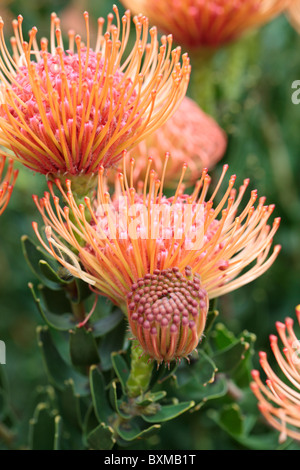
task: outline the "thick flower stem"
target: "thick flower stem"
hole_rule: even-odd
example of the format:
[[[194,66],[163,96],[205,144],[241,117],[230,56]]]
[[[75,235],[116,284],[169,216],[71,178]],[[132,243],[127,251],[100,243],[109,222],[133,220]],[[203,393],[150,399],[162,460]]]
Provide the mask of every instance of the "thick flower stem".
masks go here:
[[[213,116],[216,115],[215,74],[213,63],[214,52],[208,49],[208,50],[201,51],[191,55],[191,61],[192,69],[190,83],[190,88],[191,96],[205,112]]]
[[[66,288],[67,293],[69,298],[72,310],[72,312],[78,323],[82,323],[85,319],[86,315],[85,307],[83,302],[76,302],[75,298],[76,299],[78,294],[77,289],[76,282],[75,280],[69,284]]]
[[[142,349],[137,341],[133,341],[131,351],[131,369],[129,377],[127,383],[128,396],[133,398],[137,397],[147,391],[150,381],[153,368],[153,362],[149,362],[149,356],[144,354]]]
[[[258,37],[256,33],[251,33],[240,39],[239,41],[231,43],[219,49],[206,49],[200,50],[190,55],[192,70],[190,84],[190,88],[191,96],[205,112],[214,117],[220,125],[228,131],[231,127],[231,122],[234,116],[241,112],[240,105],[241,98],[245,92],[255,84],[258,78],[259,74],[257,63]]]

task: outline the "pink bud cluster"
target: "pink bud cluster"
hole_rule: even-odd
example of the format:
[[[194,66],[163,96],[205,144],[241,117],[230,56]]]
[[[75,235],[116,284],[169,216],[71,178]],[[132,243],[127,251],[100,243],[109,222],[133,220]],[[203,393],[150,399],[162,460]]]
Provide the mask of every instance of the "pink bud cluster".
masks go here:
[[[201,338],[205,325],[208,308],[208,296],[206,292],[201,286],[200,276],[196,274],[193,276],[191,267],[186,267],[183,275],[177,267],[161,270],[156,269],[152,274],[147,274],[132,285],[131,290],[127,297],[129,322],[133,335],[137,338],[145,353],[159,363],[163,362],[168,363],[174,359],[178,360],[189,355],[197,346]]]

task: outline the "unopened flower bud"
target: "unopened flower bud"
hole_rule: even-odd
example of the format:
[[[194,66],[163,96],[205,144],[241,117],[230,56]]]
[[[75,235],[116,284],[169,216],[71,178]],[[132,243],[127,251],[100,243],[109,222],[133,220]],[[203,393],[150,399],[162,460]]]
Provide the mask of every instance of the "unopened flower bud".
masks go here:
[[[176,268],[171,268],[160,271],[156,269],[153,274],[138,280],[128,295],[128,319],[133,334],[138,340],[145,353],[158,362],[170,363],[174,359],[178,360],[189,355],[197,346],[201,338],[205,326],[208,307],[208,294],[202,287],[199,275],[193,275],[190,267],[186,267],[184,275]]]

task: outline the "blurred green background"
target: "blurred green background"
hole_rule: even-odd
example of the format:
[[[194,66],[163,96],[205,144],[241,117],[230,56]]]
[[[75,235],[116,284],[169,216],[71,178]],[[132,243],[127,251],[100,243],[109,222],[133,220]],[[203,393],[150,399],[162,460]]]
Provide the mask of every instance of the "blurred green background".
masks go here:
[[[282,15],[256,32],[245,38],[237,45],[219,52],[214,63],[215,98],[213,113],[228,134],[228,149],[223,159],[211,173],[216,179],[223,164],[229,163],[231,173],[237,173],[237,182],[242,182],[246,177],[251,179],[250,189],[257,188],[259,196],[265,195],[268,203],[276,203],[274,217],[281,217],[282,221],[274,243],[282,245],[282,250],[277,260],[268,272],[251,284],[221,298],[218,304],[223,322],[237,334],[246,328],[257,335],[256,349],[269,350],[268,335],[275,332],[274,322],[294,315],[294,308],[300,301],[300,192],[299,188],[300,166],[300,105],[294,105],[291,100],[292,82],[300,78],[300,38],[290,25],[286,17]],[[32,414],[36,386],[47,382],[41,357],[37,346],[35,328],[42,323],[28,288],[28,282],[35,280],[23,257],[20,238],[24,233],[34,238],[31,222],[40,219],[30,195],[35,193],[41,196],[46,188],[44,178],[22,168],[10,203],[0,221],[0,339],[6,341],[7,361],[5,367],[9,382],[13,407],[17,418],[21,420],[23,436],[26,436],[28,419]],[[63,17],[67,25],[82,27],[80,11],[89,10],[92,24],[97,17],[106,15],[112,9],[112,2],[107,0],[62,2],[58,0],[6,0],[0,0],[0,15],[5,19],[5,33],[7,40],[11,32],[9,20],[21,13],[24,18],[24,32],[36,24],[41,36],[48,36],[50,12],[55,11]],[[182,416],[179,427],[172,423],[163,427],[157,448],[192,449],[221,449],[238,448],[237,444],[219,430],[203,409],[195,415]],[[199,82],[196,95],[199,105],[206,105],[205,87]],[[257,353],[253,358],[254,366],[259,367]],[[238,62],[233,67],[231,59]]]

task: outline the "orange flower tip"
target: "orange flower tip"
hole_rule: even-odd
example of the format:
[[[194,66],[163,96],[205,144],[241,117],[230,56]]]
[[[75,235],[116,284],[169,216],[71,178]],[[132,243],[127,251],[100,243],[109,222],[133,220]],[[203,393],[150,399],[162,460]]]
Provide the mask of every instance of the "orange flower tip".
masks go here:
[[[298,305],[295,310],[296,311],[296,315],[298,320],[299,326],[300,324],[300,305]]]
[[[285,319],[285,323],[287,327],[292,328],[294,324],[294,320],[290,317],[288,317]]]
[[[38,226],[37,222],[33,221],[32,224],[33,230],[36,232],[38,228]]]
[[[277,345],[278,341],[278,339],[276,335],[271,334],[270,336],[269,334],[269,338],[271,347]],[[285,325],[283,325],[284,327],[285,329]]]
[[[277,329],[277,330],[281,330],[284,331],[286,327],[287,326],[283,323],[279,321],[278,320],[275,324],[275,325]]]
[[[273,381],[269,378],[267,378],[266,380],[266,384],[271,390],[273,383]]]
[[[254,380],[258,379],[260,376],[260,374],[258,370],[255,369],[251,371],[251,375]]]
[[[277,254],[281,251],[282,247],[281,245],[275,245],[274,250],[275,253]]]
[[[266,352],[262,351],[260,351],[259,354],[259,356],[261,360],[265,360],[267,357],[267,356]]]

